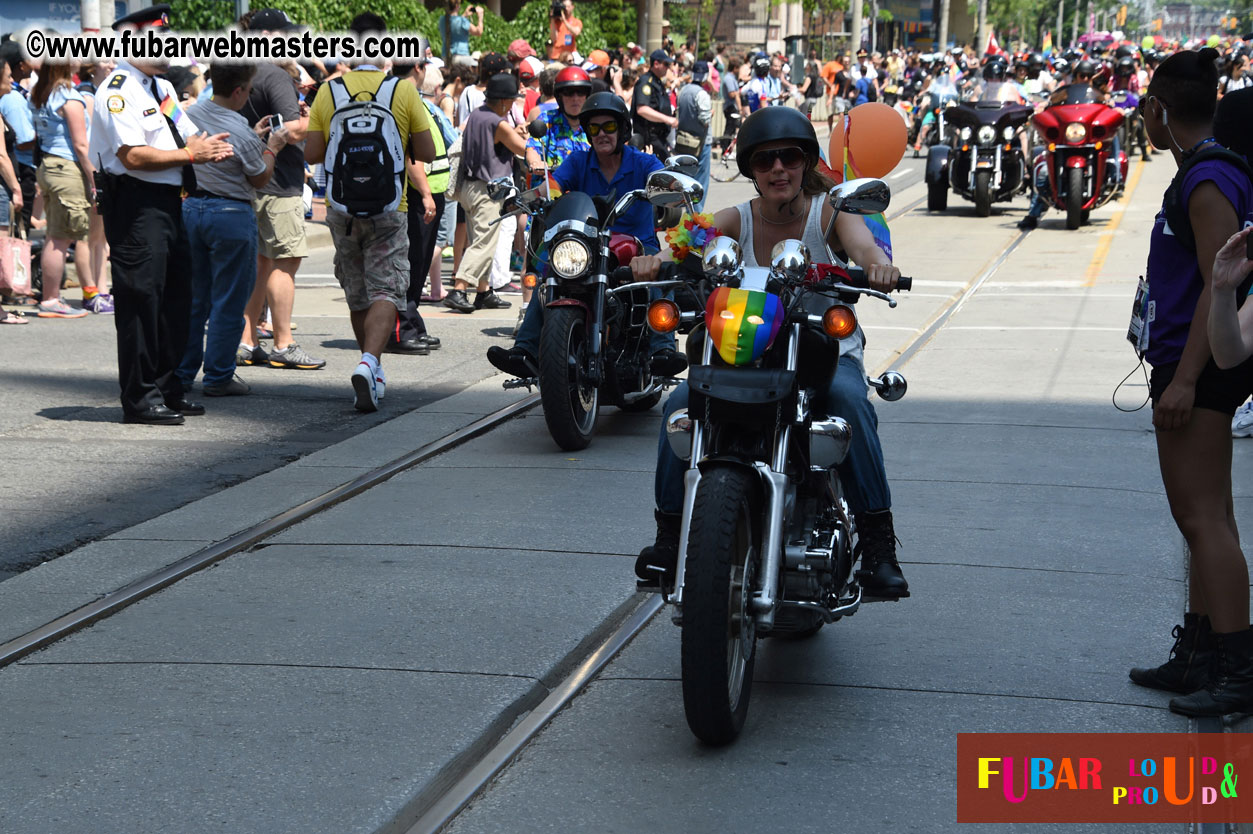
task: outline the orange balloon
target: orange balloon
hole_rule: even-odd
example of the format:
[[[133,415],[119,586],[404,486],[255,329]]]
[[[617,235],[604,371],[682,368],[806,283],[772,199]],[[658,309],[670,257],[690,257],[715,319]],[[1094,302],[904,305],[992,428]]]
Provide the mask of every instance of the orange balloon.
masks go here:
[[[879,101],[856,106],[849,111],[848,117],[849,123],[845,135],[851,164],[857,176],[880,178],[890,173],[903,158],[907,142],[907,128],[905,122],[893,108]],[[832,158],[833,168],[838,163]]]
[[[844,138],[844,127],[847,116],[842,114],[835,118],[830,135],[828,151],[828,159],[834,182],[839,185],[843,180]]]

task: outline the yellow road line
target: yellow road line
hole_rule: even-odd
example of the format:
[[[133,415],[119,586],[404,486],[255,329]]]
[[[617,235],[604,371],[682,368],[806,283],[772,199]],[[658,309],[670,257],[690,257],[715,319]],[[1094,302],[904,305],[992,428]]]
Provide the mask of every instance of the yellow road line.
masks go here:
[[[1108,256],[1115,233],[1142,175],[1145,164],[1143,160],[1138,160],[1135,169],[1129,177],[1126,189],[1120,207],[1113,215],[1107,230],[1102,234],[1092,260],[1087,269],[1084,287],[1093,287]]]

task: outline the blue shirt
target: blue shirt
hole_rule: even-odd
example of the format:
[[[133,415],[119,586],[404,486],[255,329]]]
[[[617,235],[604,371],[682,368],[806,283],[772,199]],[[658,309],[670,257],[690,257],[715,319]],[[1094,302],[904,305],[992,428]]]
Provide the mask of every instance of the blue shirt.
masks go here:
[[[449,55],[469,55],[468,41],[472,24],[467,16],[445,14],[440,21],[439,30],[442,37],[447,29],[451,31],[446,39]]]
[[[16,134],[16,143],[20,145],[33,141],[37,136],[26,98],[15,89],[0,98],[0,117]],[[33,148],[23,150],[19,148],[14,152],[18,162],[29,167],[34,167]]]
[[[656,157],[628,145],[623,147],[622,161],[611,183],[606,181],[600,169],[598,158],[593,150],[586,148],[574,150],[551,176],[563,191],[579,191],[595,196],[615,191],[618,199],[631,190],[644,188],[649,174],[664,167]],[[649,255],[660,252],[654,224],[653,206],[645,200],[637,200],[627,212],[613,224],[611,231],[632,235],[639,239]]]
[[[78,102],[86,122],[86,109],[84,96],[72,87],[61,85],[56,88],[42,107],[35,108],[33,102],[28,102],[39,139],[39,145],[43,153],[74,161],[76,157],[71,143],[67,121],[64,114],[64,109],[69,102]]]

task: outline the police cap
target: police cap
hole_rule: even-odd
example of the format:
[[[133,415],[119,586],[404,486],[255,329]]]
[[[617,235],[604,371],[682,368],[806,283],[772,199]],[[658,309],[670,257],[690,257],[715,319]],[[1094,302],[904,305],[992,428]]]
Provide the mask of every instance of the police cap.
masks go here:
[[[116,20],[111,27],[115,30],[119,30],[125,26],[133,26],[141,28],[169,28],[169,16],[171,9],[170,5],[161,3],[141,9]]]

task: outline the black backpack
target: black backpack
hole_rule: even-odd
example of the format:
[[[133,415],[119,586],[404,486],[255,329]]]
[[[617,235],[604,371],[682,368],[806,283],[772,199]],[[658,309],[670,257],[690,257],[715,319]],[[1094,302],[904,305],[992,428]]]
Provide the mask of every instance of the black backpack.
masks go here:
[[[1164,203],[1164,215],[1167,223],[1176,240],[1190,252],[1196,253],[1196,242],[1187,207],[1182,198],[1182,189],[1185,178],[1189,171],[1201,162],[1216,160],[1225,161],[1242,171],[1253,183],[1253,171],[1244,157],[1228,149],[1213,144],[1184,157],[1165,194]]]
[[[370,99],[362,101],[350,94],[343,77],[330,82],[335,110],[329,125],[330,140],[327,148],[325,165],[329,180],[327,192],[328,203],[332,208],[357,217],[370,217],[396,210],[404,194],[404,144],[391,107],[399,79],[391,76],[384,80],[374,94],[364,93]]]

